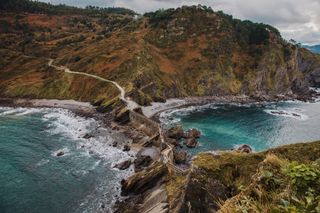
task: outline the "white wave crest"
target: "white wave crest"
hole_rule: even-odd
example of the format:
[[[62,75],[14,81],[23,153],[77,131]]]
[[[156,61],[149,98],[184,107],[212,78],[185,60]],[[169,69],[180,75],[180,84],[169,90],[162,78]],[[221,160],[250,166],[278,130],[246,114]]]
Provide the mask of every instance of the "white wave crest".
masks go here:
[[[44,113],[48,111],[50,109],[46,108],[24,108],[20,107],[16,108],[9,108],[2,107],[4,108],[0,108],[1,111],[0,116],[15,116],[17,117],[31,114],[38,113]]]
[[[263,111],[271,115],[278,116],[293,118],[299,120],[307,120],[308,118],[308,116],[300,112],[304,110],[296,109],[294,109],[294,111],[287,110],[271,109],[266,109]]]

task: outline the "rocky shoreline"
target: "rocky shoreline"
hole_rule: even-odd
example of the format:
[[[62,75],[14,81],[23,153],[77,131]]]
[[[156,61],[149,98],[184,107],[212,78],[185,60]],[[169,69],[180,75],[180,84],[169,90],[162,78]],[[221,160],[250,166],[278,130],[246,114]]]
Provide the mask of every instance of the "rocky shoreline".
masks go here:
[[[159,160],[162,157],[160,153],[162,150],[153,146],[149,147],[145,145],[146,138],[149,139],[152,137],[141,129],[141,125],[137,125],[130,122],[130,119],[122,107],[106,114],[99,113],[94,106],[89,103],[61,100],[41,100],[19,99],[9,99],[2,98],[0,101],[0,106],[10,107],[61,108],[69,110],[80,116],[94,118],[103,122],[105,126],[109,127],[113,130],[121,132],[132,142],[124,146],[120,147],[124,151],[134,150],[136,154],[135,160],[125,161],[113,166],[116,168],[122,170],[128,169],[132,164],[135,169],[135,174],[126,180],[122,180],[122,194],[128,197],[123,200],[118,200],[115,205],[115,212],[125,212],[130,208],[134,209],[141,208],[141,205],[148,203],[149,196],[155,196],[154,193],[165,186],[165,178],[169,172]],[[175,101],[169,100],[167,105],[164,103],[157,108],[143,107],[142,112],[149,111],[148,117],[152,120],[159,124],[160,122],[159,117],[162,112],[179,108],[184,108],[192,106],[199,106],[212,103],[223,104],[229,104],[233,103],[240,104],[262,104],[268,102],[293,100],[312,101],[314,96],[319,94],[313,93],[313,96],[302,96],[304,97],[279,95],[274,97],[266,96],[253,97],[245,96],[203,97],[194,97],[183,99],[175,99]],[[190,148],[197,146],[197,138],[202,134],[195,130],[191,130],[185,133],[179,129],[175,132],[171,129],[165,135],[173,146],[179,146],[178,138],[186,138],[186,146]],[[185,164],[187,159],[187,153],[184,151],[174,152],[174,158],[177,163]],[[151,205],[158,206],[166,200],[167,196],[162,191]],[[250,152],[251,148],[245,147],[245,153]],[[120,144],[112,144],[117,148]],[[169,203],[167,207],[161,209],[168,209]],[[135,189],[140,187],[140,191]]]
[[[168,99],[169,104],[163,103],[162,106],[158,104],[157,107],[144,107],[143,112],[147,112],[147,116],[156,121],[160,123],[159,117],[161,113],[171,110],[178,109],[187,108],[193,106],[202,106],[208,104],[262,104],[270,102],[291,101],[295,101],[295,100],[307,102],[314,102],[316,98],[320,96],[320,93],[312,90],[310,90],[310,94],[298,96],[299,95],[280,95],[270,96],[266,95],[256,96],[248,96],[244,95],[238,96],[219,96],[197,97],[192,97],[181,99]]]

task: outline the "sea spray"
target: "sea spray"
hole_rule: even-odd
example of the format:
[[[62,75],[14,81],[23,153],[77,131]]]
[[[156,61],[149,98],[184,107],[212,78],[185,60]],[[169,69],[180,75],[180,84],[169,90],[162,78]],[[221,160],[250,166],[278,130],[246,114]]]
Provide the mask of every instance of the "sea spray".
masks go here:
[[[120,171],[111,167],[124,159],[130,159],[133,153],[126,153],[117,148],[111,146],[114,141],[127,141],[122,135],[105,127],[98,121],[81,117],[67,110],[62,109],[32,108],[0,108],[0,127],[1,133],[0,154],[0,164],[4,175],[0,176],[0,199],[3,201],[0,208],[1,213],[7,211],[16,212],[29,211],[36,212],[54,212],[58,211],[87,212],[104,212],[110,210],[115,200],[114,196],[120,196],[120,180],[129,176],[134,171]],[[92,138],[87,139],[83,138],[85,134],[93,134]],[[18,200],[16,196],[17,191],[20,195]],[[60,151],[63,155],[57,156]],[[14,163],[15,167],[10,167]]]

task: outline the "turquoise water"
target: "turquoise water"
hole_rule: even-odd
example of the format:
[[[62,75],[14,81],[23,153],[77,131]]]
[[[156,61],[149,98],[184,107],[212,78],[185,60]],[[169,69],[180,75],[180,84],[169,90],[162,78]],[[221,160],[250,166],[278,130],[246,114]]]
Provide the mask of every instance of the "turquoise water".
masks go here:
[[[22,109],[0,108],[0,213],[39,212],[93,212],[106,211],[113,201],[113,196],[119,193],[119,182],[122,177],[128,176],[129,172],[121,172],[117,170],[111,169],[113,163],[129,157],[128,155],[108,145],[113,142],[111,137],[102,136],[86,140],[82,138],[84,134],[93,130],[108,131],[100,127],[98,122],[92,119],[84,119],[64,110],[42,109]],[[58,151],[62,151],[66,154],[61,157],[55,156]],[[100,207],[104,205],[104,210]]]
[[[248,144],[252,146],[255,151],[260,151],[286,144],[301,142],[307,142],[320,140],[320,102],[314,103],[292,102],[282,102],[282,103],[259,105],[208,105],[200,107],[192,107],[185,109],[181,109],[161,114],[162,121],[169,126],[173,124],[180,123],[185,130],[192,128],[197,128],[202,132],[202,136],[199,140],[200,143],[198,147],[189,151],[193,154],[203,151],[213,150],[230,150],[242,144]]]

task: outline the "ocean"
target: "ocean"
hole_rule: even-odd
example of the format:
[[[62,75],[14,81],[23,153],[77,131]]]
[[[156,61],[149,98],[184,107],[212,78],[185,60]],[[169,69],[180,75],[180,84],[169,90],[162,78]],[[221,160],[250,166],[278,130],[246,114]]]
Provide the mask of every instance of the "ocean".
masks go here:
[[[123,140],[120,135],[100,126],[102,124],[93,119],[86,119],[78,116],[67,110],[57,109],[0,108],[0,213],[6,213],[33,212],[31,213],[70,212],[108,212],[115,200],[114,196],[119,196],[121,179],[129,176],[134,171],[121,171],[112,168],[114,164],[132,157],[132,153],[125,153],[110,145],[116,140]],[[94,132],[95,137],[88,139],[82,138],[85,134]],[[65,155],[58,157],[57,153],[62,151]]]

